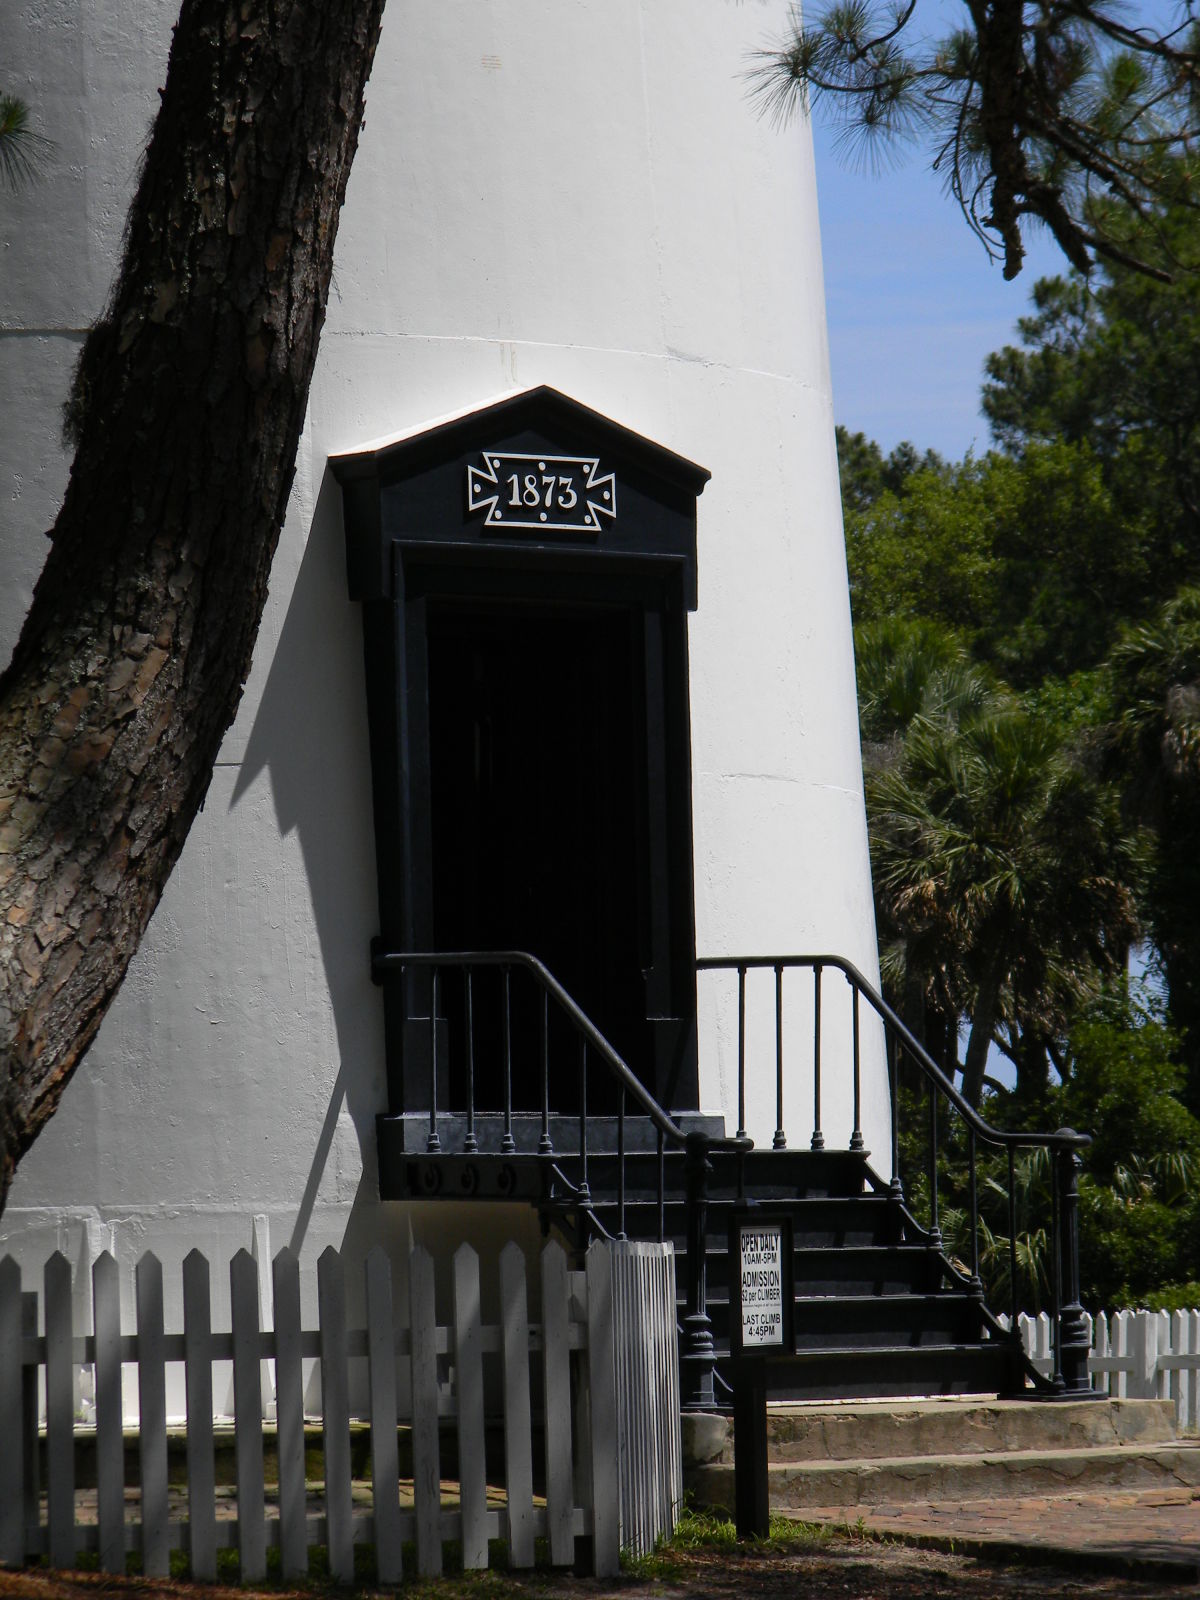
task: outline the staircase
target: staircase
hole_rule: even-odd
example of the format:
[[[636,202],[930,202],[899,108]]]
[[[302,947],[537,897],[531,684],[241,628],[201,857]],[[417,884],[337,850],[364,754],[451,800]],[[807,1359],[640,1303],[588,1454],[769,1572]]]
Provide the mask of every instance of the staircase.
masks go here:
[[[705,1246],[707,1309],[716,1348],[718,1395],[723,1385],[722,1361],[729,1354],[729,1224],[749,1204],[790,1220],[793,1244],[795,1361],[773,1381],[772,1394],[795,1399],[1022,1392],[1028,1379],[1025,1361],[976,1294],[875,1173],[863,1152],[751,1151],[740,1165],[736,1154],[718,1150],[710,1157]],[[624,1229],[632,1239],[659,1237],[653,1158],[635,1157],[629,1163]],[[664,1206],[664,1235],[675,1242],[677,1290],[681,1324],[688,1307],[688,1215],[681,1172]],[[594,1216],[607,1231],[615,1231],[615,1201],[593,1204]]]
[[[955,1394],[1089,1394],[1087,1333],[1078,1300],[1077,1151],[1090,1141],[1072,1131],[1013,1133],[989,1128],[855,967],[837,956],[750,957],[697,963],[737,975],[740,1122],[745,1122],[746,974],[754,966],[774,969],[778,1148],[756,1150],[743,1133],[728,1137],[719,1118],[664,1111],[601,1033],[538,960],[524,952],[376,952],[372,959],[379,981],[431,971],[429,1015],[440,1019],[439,982],[457,984],[464,1001],[457,1033],[465,1062],[439,1061],[455,1030],[422,1021],[429,1044],[430,1111],[379,1118],[378,1139],[381,1198],[526,1201],[580,1250],[597,1234],[675,1241],[685,1406],[708,1409],[729,1396],[721,1369],[730,1349],[730,1223],[749,1207],[791,1221],[794,1275],[794,1352],[769,1366],[769,1392],[796,1400]],[[1046,1148],[1054,1163],[1055,1195],[1050,1219],[1051,1315],[1056,1331],[1054,1375],[1042,1379],[985,1305],[979,1270],[981,1222],[977,1198],[977,1145],[995,1146],[1008,1154],[1008,1237],[1016,1237],[1014,1160],[1018,1149]],[[852,1082],[855,1126],[847,1150],[827,1150],[820,1126],[822,978],[831,974],[848,984],[854,1017],[852,1058],[843,1068]],[[783,973],[800,966],[814,979],[810,1148],[789,1150],[784,1139]],[[859,1010],[869,1008],[883,1025],[893,1108],[889,1182],[872,1169],[859,1126]],[[905,1203],[895,1119],[898,1064],[904,1056],[927,1085],[929,1107],[928,1210],[923,1227]],[[969,1176],[967,1265],[946,1256],[938,1225],[938,1136],[953,1116],[962,1121]],[[481,968],[500,968],[502,1037],[484,1043],[503,1065],[503,1112],[478,1112],[474,1105],[476,1042],[471,982]],[[509,996],[514,973],[540,992],[539,1110],[513,1111],[513,1081],[531,1081],[529,1061],[514,1075]],[[440,1088],[456,1071],[468,1090],[464,1112],[443,1112]],[[566,1117],[552,1103],[552,1085],[569,1085],[578,1111]],[[601,1079],[603,1114],[589,1115]]]

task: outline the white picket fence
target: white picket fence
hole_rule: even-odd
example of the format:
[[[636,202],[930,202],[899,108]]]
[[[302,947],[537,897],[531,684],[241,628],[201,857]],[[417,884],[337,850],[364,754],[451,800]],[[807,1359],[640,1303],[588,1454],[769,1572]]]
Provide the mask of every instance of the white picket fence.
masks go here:
[[[487,1566],[490,1540],[505,1540],[509,1566],[530,1567],[540,1537],[554,1566],[574,1562],[576,1538],[588,1538],[595,1573],[615,1573],[622,1543],[641,1551],[672,1529],[682,1495],[673,1257],[670,1246],[593,1243],[583,1271],[572,1271],[558,1243],[542,1252],[540,1322],[530,1323],[524,1256],[514,1243],[499,1254],[499,1321],[482,1321],[478,1256],[465,1244],[453,1258],[452,1325],[437,1326],[433,1259],[420,1247],[409,1257],[407,1305],[397,1317],[389,1259],[377,1248],[365,1260],[366,1327],[348,1329],[344,1264],[333,1248],[318,1259],[318,1329],[301,1327],[299,1261],[285,1248],[272,1261],[272,1329],[261,1329],[258,1265],[245,1249],[230,1261],[230,1330],[212,1330],[210,1264],[195,1250],[182,1262],[183,1331],[164,1330],[162,1267],[150,1253],[136,1264],[136,1332],[122,1332],[116,1261],[106,1251],[92,1266],[93,1331],[73,1329],[71,1265],[58,1252],[45,1263],[41,1336],[15,1259],[0,1260],[0,1559],[13,1566],[46,1553],[54,1567],[71,1567],[79,1551],[97,1551],[102,1572],[124,1572],[127,1550],[140,1551],[146,1575],[167,1575],[171,1549],[186,1549],[194,1578],[214,1578],[219,1548],[236,1548],[243,1581],[265,1575],[268,1546],[278,1546],[285,1579],[306,1574],[311,1546],[324,1545],[334,1578],[353,1580],[355,1543],[372,1543],[380,1583],[400,1581],[405,1541],[414,1542],[418,1573],[441,1573],[444,1541],[458,1542],[466,1569]],[[212,1367],[233,1363],[236,1512],[216,1492]],[[81,1364],[94,1370],[96,1487],[93,1521],[76,1489],[76,1388]],[[366,1363],[372,1494],[369,1511],[352,1499],[350,1399],[353,1363]],[[187,1407],[185,1496],[168,1493],[166,1370],[183,1362]],[[325,1483],[311,1504],[306,1489],[302,1369],[319,1363]],[[485,1465],[485,1356],[503,1407],[504,1496],[489,1505]],[[121,1364],[136,1364],[140,1495],[125,1501]],[[264,1471],[263,1362],[272,1362],[278,1448],[278,1487],[268,1495]],[[453,1419],[457,1434],[459,1505],[442,1503],[439,1418]],[[544,1442],[545,1503],[534,1498],[532,1376]],[[410,1506],[401,1502],[397,1427],[410,1424],[413,1465]],[[36,1482],[38,1383],[44,1391],[45,1494]],[[439,1356],[451,1379],[439,1385]]]
[[[1113,1397],[1172,1399],[1175,1404],[1179,1430],[1200,1430],[1200,1309],[1155,1312],[1143,1309],[1087,1316],[1091,1346],[1088,1365],[1096,1386]],[[1040,1371],[1049,1374],[1053,1369],[1050,1317],[1044,1312],[1034,1318],[1022,1313],[1018,1320],[1025,1351]]]

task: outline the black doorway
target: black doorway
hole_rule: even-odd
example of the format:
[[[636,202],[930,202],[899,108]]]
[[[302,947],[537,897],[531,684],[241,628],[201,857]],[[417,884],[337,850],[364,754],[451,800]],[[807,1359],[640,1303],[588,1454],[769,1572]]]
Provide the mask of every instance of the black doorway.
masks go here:
[[[431,977],[432,954],[519,948],[539,957],[662,1105],[682,1113],[698,1108],[687,614],[697,605],[696,500],[710,475],[700,466],[550,388],[538,387],[331,462],[343,490],[350,594],[363,608],[379,913],[372,968],[383,990],[388,1112],[380,1118],[380,1192],[400,1193],[403,1152],[424,1147],[441,1113],[463,1110],[472,1058],[478,1110],[494,1112],[503,1073],[483,1042],[505,1033],[476,1012],[476,1057],[463,1049],[466,979],[451,958]],[[513,1111],[540,1109],[540,1009],[532,995],[518,1005],[517,987],[533,980],[513,968]],[[576,1108],[579,1040],[553,1056],[548,1099],[556,1117]],[[594,1103],[609,1075],[589,1070],[587,1111]],[[503,984],[494,967],[476,974],[481,990]],[[526,477],[537,479],[537,504],[528,498]]]
[[[646,944],[643,624],[639,608],[497,604],[431,601],[427,616],[433,946],[444,951],[525,949],[544,962],[640,1076],[650,1077],[652,1052],[643,973]],[[535,1110],[540,1104],[540,999],[524,974],[516,974],[512,991],[512,1056],[514,1109]],[[488,1022],[499,1006],[499,973],[477,977],[477,1092],[481,1108],[499,1105],[500,1064],[486,1043],[501,1036]],[[576,1078],[567,1030],[557,1031],[552,1015],[550,1040],[556,1111],[577,1110]],[[464,1102],[461,998],[447,992],[451,1104]],[[599,1109],[596,1084],[589,1094],[589,1109]]]

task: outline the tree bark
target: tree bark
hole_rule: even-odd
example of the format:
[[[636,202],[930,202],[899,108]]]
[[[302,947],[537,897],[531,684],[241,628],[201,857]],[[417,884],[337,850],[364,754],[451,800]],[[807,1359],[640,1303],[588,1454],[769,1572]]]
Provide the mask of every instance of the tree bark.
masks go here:
[[[972,1021],[963,1068],[962,1094],[971,1106],[978,1108],[981,1100],[988,1053],[994,1036],[1004,973],[999,962],[993,962],[983,973],[977,987],[972,1013]]]
[[[357,140],[384,0],[185,0],[172,47],[166,88],[130,216],[123,264],[108,310],[84,344],[71,411],[78,447],[51,549],[11,664],[0,680],[0,1210],[20,1158],[53,1112],[119,986],[204,798],[223,734],[234,716],[249,667],[290,484],[327,296],[338,217]]]

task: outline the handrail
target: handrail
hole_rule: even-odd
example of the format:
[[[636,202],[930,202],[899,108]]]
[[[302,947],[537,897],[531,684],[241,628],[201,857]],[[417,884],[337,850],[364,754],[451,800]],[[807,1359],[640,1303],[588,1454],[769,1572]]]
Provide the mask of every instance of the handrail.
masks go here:
[[[606,1063],[628,1093],[641,1105],[656,1127],[682,1147],[686,1145],[688,1134],[663,1108],[583,1010],[539,959],[525,951],[420,952],[377,950],[372,954],[372,972],[376,977],[408,967],[432,968],[451,967],[521,967],[531,972]],[[736,1136],[709,1137],[709,1149],[748,1150],[753,1144],[752,1139]]]
[[[775,969],[781,967],[830,967],[840,970],[900,1039],[907,1052],[950,1101],[979,1136],[993,1144],[1018,1148],[1080,1149],[1092,1145],[1091,1135],[1066,1128],[1047,1133],[1001,1130],[989,1125],[962,1095],[899,1016],[856,966],[846,958],[831,954],[808,955],[703,957],[696,960],[696,970],[726,970]]]

